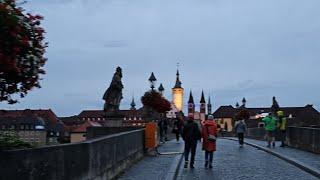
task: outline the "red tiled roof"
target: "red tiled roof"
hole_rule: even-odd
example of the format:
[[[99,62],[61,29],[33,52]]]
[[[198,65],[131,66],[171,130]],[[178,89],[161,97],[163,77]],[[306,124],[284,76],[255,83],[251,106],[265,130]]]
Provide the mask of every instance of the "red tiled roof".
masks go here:
[[[220,106],[213,114],[214,118],[233,118],[235,114],[237,111],[238,110],[234,108],[230,105],[228,106]]]
[[[72,133],[83,133],[87,132],[87,128],[90,127],[100,127],[102,126],[98,123],[90,121],[86,121],[86,122],[76,128],[72,130]]]
[[[36,110],[27,109],[23,110],[0,110],[0,116],[3,117],[20,117],[30,115],[34,115],[42,118],[47,122],[49,122],[55,125],[55,124],[59,122],[59,120],[55,114],[51,109],[42,109]]]
[[[312,124],[316,125],[320,124],[320,116],[319,112],[315,109],[314,109],[312,105],[307,105],[303,107],[280,107],[280,110],[284,111],[286,117],[293,116],[291,117],[295,118],[296,124],[305,125]],[[235,115],[240,109],[235,108],[230,105],[231,106],[222,106],[217,109],[213,114],[215,118],[233,118]],[[271,111],[271,109],[269,108],[264,107],[262,108],[246,108],[249,112],[251,116],[254,116],[258,114],[267,113]]]

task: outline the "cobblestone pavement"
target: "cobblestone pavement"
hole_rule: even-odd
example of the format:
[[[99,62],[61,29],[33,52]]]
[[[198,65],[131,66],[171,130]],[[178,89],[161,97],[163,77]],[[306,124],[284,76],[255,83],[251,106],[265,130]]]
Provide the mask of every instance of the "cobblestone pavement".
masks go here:
[[[288,147],[284,148],[279,147],[281,143],[282,142],[277,142],[276,148],[269,149],[280,154],[296,160],[316,169],[320,170],[320,155],[304,151]],[[257,140],[249,139],[245,139],[245,141],[251,143],[261,146],[265,147],[266,146],[266,142]]]
[[[174,154],[172,155],[147,156],[145,157],[139,162],[125,172],[119,179],[120,180],[164,180],[166,177],[175,158],[175,157],[180,156],[182,156],[178,154]],[[182,152],[184,143],[182,141],[178,143],[174,140],[166,142],[159,147],[158,150],[160,153],[173,152]]]
[[[241,180],[247,179],[270,180],[316,180],[317,178],[269,154],[259,150],[250,146],[246,146],[240,149],[236,142],[228,140],[223,139],[219,139],[217,144],[218,150],[214,156],[214,168],[210,170],[204,168],[204,154],[201,150],[201,145],[199,144],[196,158],[195,169],[184,169],[182,165],[179,172],[178,180],[191,180],[195,179],[212,180],[230,180],[234,179]]]

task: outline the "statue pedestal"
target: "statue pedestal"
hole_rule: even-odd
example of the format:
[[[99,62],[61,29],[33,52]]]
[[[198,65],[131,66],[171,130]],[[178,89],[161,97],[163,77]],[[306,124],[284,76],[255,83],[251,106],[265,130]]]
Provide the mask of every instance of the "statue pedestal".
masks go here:
[[[123,115],[118,112],[106,112],[106,120],[104,126],[107,127],[123,127],[123,125],[124,115]]]

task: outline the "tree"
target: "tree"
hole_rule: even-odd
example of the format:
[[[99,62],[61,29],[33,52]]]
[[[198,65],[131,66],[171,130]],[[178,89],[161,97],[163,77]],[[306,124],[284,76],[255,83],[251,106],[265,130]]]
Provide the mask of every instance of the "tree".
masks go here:
[[[19,138],[16,134],[8,132],[1,132],[0,135],[0,153],[3,150],[8,150],[19,149],[30,148],[34,147],[32,145],[19,139]]]
[[[170,102],[166,99],[158,92],[154,90],[152,90],[147,92],[141,97],[141,101],[143,105],[149,107],[153,109],[159,113],[164,113],[171,110],[171,106]]]
[[[42,69],[46,61],[44,55],[47,45],[44,41],[44,29],[40,27],[40,21],[44,18],[38,15],[33,15],[29,13],[24,13],[24,11],[21,7],[17,7],[16,0],[0,0],[0,101],[6,101],[10,104],[14,104],[18,101],[12,95],[19,95],[22,99],[32,88],[36,87],[40,88],[39,80],[41,74],[45,74],[45,71]]]

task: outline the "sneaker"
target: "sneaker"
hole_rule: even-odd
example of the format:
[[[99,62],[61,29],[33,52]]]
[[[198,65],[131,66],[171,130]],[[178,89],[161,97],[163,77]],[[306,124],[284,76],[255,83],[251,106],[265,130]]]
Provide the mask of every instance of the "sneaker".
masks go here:
[[[213,167],[210,163],[209,168],[210,169],[214,168]]]
[[[209,168],[208,167],[209,164],[207,160],[205,163],[205,168]]]
[[[193,169],[195,168],[193,164],[190,164],[190,168]]]
[[[275,147],[275,142],[274,143],[273,141],[272,146]]]

